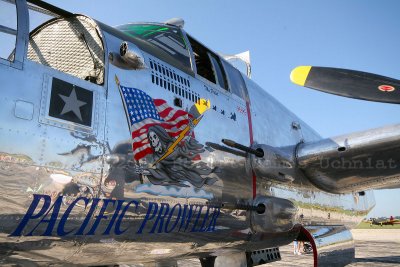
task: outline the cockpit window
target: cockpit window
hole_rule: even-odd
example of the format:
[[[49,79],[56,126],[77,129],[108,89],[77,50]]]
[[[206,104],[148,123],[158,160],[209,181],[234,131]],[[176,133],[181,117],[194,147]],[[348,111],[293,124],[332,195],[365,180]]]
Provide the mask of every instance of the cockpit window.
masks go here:
[[[226,76],[222,67],[221,62],[218,56],[209,50],[204,46],[188,35],[188,39],[191,45],[193,52],[198,75],[199,75],[211,82],[219,85],[222,89],[228,90]]]
[[[222,61],[223,66],[226,72],[230,89],[232,93],[238,96],[243,99],[247,99],[247,91],[245,83],[241,74],[238,69],[234,67],[229,63],[225,61]]]
[[[190,61],[190,55],[186,44],[184,38],[180,29],[175,27],[171,27],[167,25],[141,24],[128,24],[115,27],[118,29],[129,35],[149,42],[166,52],[189,68],[191,68]]]
[[[16,6],[13,1],[8,2],[0,1],[0,8],[1,12],[0,17],[0,57],[4,59],[9,59],[7,60],[13,61],[13,52],[15,48],[16,43],[17,27],[17,15]]]
[[[208,55],[210,58],[212,65],[214,73],[217,79],[217,82],[221,88],[228,90],[226,78],[225,74],[223,71],[220,61],[218,57],[210,53],[208,53]]]

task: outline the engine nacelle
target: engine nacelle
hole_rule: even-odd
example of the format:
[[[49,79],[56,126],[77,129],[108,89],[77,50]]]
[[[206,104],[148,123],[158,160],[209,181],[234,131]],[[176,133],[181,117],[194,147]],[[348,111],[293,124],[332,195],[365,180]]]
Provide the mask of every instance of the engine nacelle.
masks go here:
[[[257,145],[252,148],[258,151],[262,151],[264,156],[260,157],[253,155],[252,158],[252,166],[255,173],[257,177],[263,178],[267,180],[271,180],[285,183],[287,182],[291,182],[294,180],[296,168],[295,167],[295,163],[293,159],[293,147],[283,148],[277,148],[267,145],[260,144],[262,145]]]
[[[274,233],[287,232],[293,228],[294,224],[295,216],[297,209],[292,202],[286,199],[274,197],[264,196],[257,196],[253,202],[253,206],[258,207],[257,211],[251,211],[251,227],[253,231],[265,233]]]

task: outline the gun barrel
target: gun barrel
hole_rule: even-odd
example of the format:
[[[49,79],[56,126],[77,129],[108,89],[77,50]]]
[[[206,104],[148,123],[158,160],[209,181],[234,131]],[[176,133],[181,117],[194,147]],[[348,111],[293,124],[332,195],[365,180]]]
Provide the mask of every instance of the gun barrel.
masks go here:
[[[225,145],[241,150],[246,152],[252,154],[256,155],[258,157],[262,157],[264,156],[264,152],[261,150],[256,150],[246,146],[240,144],[228,139],[222,139],[222,141]]]

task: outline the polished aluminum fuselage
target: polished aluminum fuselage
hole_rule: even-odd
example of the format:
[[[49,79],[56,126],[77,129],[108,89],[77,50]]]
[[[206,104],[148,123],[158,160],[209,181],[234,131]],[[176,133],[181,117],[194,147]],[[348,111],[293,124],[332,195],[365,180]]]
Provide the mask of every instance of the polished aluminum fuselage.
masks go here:
[[[240,207],[251,207],[256,195],[289,200],[296,208],[293,224],[301,224],[306,227],[343,225],[352,228],[374,207],[372,191],[361,194],[332,194],[316,188],[302,174],[289,181],[268,180],[253,175],[251,156],[244,157],[216,149],[205,149],[197,160],[218,171],[209,175],[217,182],[197,188],[188,182],[186,187],[154,184],[142,174],[127,180],[127,169],[132,163],[132,151],[121,149],[126,144],[131,145],[132,137],[116,77],[123,86],[144,90],[152,99],[164,99],[170,106],[174,106],[174,99],[178,97],[182,99],[182,110],[189,110],[194,101],[177,95],[163,84],[155,82],[155,78],[168,82],[210,101],[212,108],[206,112],[194,131],[196,140],[201,144],[213,143],[221,144],[221,139],[230,139],[247,146],[263,144],[277,148],[293,146],[293,154],[298,143],[321,140],[320,136],[253,81],[242,74],[248,93],[248,99],[243,99],[219,87],[191,71],[185,71],[139,48],[137,44],[122,33],[100,25],[104,45],[105,63],[104,85],[97,85],[27,59],[27,21],[22,19],[18,31],[26,36],[17,41],[17,54],[20,63],[13,66],[4,59],[0,64],[1,89],[0,108],[0,234],[1,252],[8,256],[15,254],[19,256],[10,262],[24,263],[28,258],[41,262],[64,262],[84,264],[102,264],[140,262],[207,255],[232,251],[248,251],[287,244],[299,233],[297,228],[281,231],[257,232],[252,210]],[[48,113],[54,77],[93,92],[92,127],[86,127],[53,118]],[[117,51],[125,40],[131,49],[143,58],[146,68],[139,70],[125,70],[110,64],[107,55]],[[162,68],[174,73],[190,82],[182,83],[163,73]],[[193,212],[187,223],[179,219],[186,213]],[[77,191],[65,190],[66,184],[73,186]],[[108,159],[119,156],[118,164]],[[153,65],[161,66],[160,70],[150,67]],[[280,216],[271,211],[268,216]],[[108,208],[105,199],[111,199]],[[234,120],[230,114],[237,114]],[[339,234],[333,230],[332,235]]]

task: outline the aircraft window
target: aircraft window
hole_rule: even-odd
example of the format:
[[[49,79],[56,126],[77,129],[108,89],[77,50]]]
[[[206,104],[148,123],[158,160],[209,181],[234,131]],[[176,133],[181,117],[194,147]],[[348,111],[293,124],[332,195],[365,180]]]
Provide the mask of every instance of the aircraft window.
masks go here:
[[[29,9],[29,30],[31,31],[33,30],[47,21],[48,21],[56,16],[56,15],[48,11],[33,4],[29,3],[28,5]]]
[[[164,25],[142,24],[128,24],[119,26],[116,28],[127,34],[147,41],[153,44],[175,58],[189,68],[191,68],[190,61],[190,55],[188,51],[187,46],[184,40],[181,30],[177,28]]]
[[[103,84],[104,80],[104,51],[101,33],[96,24],[93,20],[85,16],[79,15],[74,17],[53,19],[42,24],[30,33],[28,49],[28,59],[42,64],[77,77],[98,84]]]
[[[193,52],[197,69],[197,74],[203,77],[213,83],[220,85],[223,89],[228,89],[227,87],[226,78],[220,62],[219,58],[205,47],[189,36],[188,37],[189,41],[192,47]]]
[[[232,93],[242,98],[242,99],[246,99],[246,89],[245,84],[243,78],[241,74],[237,69],[227,62],[223,61],[222,62],[223,66],[226,72],[229,84],[229,87]]]
[[[197,74],[208,80],[213,83],[216,83],[215,75],[214,74],[209,56],[207,55],[208,50],[203,46],[189,36],[188,37],[188,38],[192,48],[194,54],[197,71]]]
[[[217,81],[220,86],[221,87],[227,90],[228,89],[226,79],[225,73],[223,72],[221,64],[219,58],[215,56],[210,53],[208,53],[209,56],[211,60],[214,72],[217,78]]]
[[[0,8],[1,12],[0,19],[0,57],[7,60],[14,61],[13,53],[15,49],[16,42],[17,28],[17,14],[16,7],[15,3],[10,2],[0,1]]]

